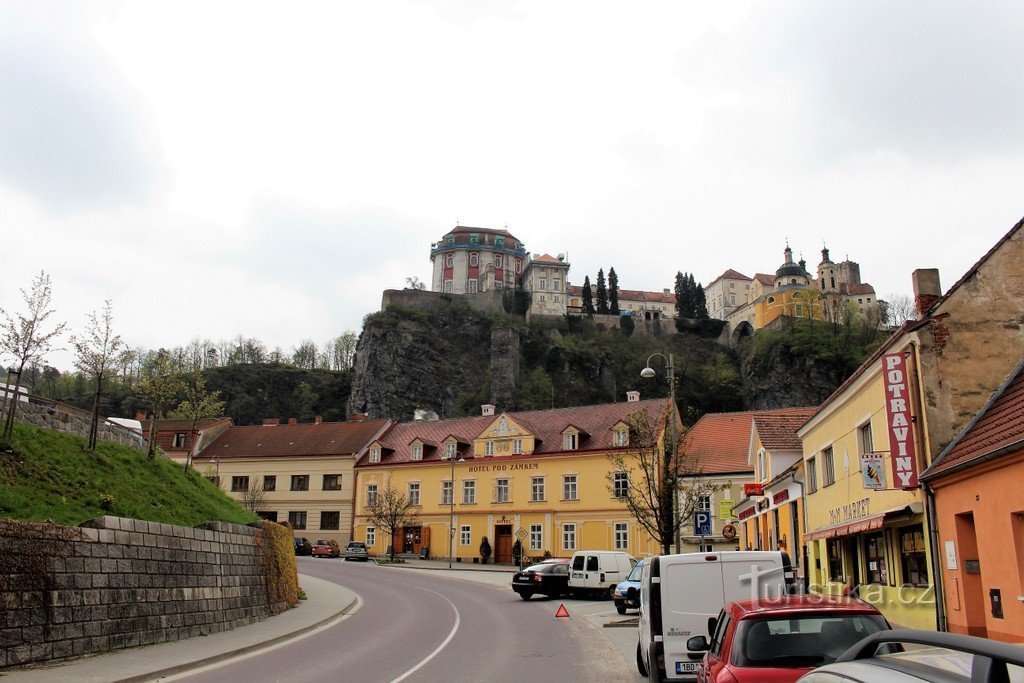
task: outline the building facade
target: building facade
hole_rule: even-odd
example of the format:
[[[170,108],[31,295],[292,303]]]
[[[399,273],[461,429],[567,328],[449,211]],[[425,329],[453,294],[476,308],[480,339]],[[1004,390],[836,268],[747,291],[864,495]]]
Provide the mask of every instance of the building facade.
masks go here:
[[[431,246],[430,258],[433,265],[431,291],[451,294],[469,294],[507,289],[516,289],[528,260],[528,255],[521,241],[506,230],[457,226]]]
[[[629,314],[637,320],[674,320],[676,316],[675,305],[676,299],[671,290],[667,289],[660,291],[626,290],[621,288],[618,293],[618,301],[620,314]],[[582,315],[582,286],[569,286],[568,315]],[[591,284],[591,291],[596,308],[596,284]]]
[[[384,554],[390,546],[396,553],[415,553],[432,557],[450,557],[459,562],[479,561],[481,540],[487,536],[497,563],[511,563],[514,541],[521,536],[525,557],[567,557],[579,549],[623,550],[639,557],[659,549],[614,493],[629,482],[612,478],[612,456],[631,452],[631,416],[644,414],[653,420],[665,420],[670,409],[668,400],[632,400],[621,403],[495,415],[491,406],[485,406],[483,415],[469,418],[396,424],[372,442],[356,466],[355,538],[366,542],[373,554]],[[373,523],[369,509],[388,492],[397,492],[412,501],[415,518],[394,532]]]
[[[522,276],[522,289],[531,294],[530,315],[555,316],[565,316],[568,308],[568,273],[570,265],[565,260],[563,256],[555,257],[543,253],[543,255],[532,255]]]
[[[732,269],[728,269],[721,275],[712,281],[705,289],[705,299],[709,317],[722,320],[726,320],[731,313],[741,306],[745,305],[750,300],[750,294],[752,279]]]

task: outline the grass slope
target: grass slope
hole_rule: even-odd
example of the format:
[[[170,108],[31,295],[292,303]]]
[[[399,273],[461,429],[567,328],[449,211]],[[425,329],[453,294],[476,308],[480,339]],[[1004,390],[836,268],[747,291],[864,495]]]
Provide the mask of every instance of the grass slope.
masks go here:
[[[186,479],[181,466],[163,458],[146,459],[145,453],[113,443],[99,441],[95,453],[84,451],[85,439],[65,433],[25,425],[15,424],[11,451],[0,452],[0,516],[24,520],[51,520],[59,524],[76,525],[88,519],[106,514],[191,527],[211,520],[245,524],[255,519],[211,482],[193,472]]]

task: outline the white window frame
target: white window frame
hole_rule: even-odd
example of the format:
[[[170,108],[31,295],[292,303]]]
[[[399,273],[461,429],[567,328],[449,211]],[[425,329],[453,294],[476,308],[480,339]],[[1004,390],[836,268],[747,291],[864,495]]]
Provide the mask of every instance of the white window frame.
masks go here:
[[[494,454],[495,445],[493,440],[487,440],[485,443],[485,454],[488,456],[493,456]]]
[[[376,504],[379,492],[377,483],[371,483],[366,485],[366,506],[370,507]]]
[[[411,505],[420,506],[420,501],[421,486],[420,482],[408,482],[408,497]]]
[[[472,545],[472,529],[471,525],[460,525],[460,546],[466,547]]]
[[[511,488],[510,479],[505,477],[496,479],[495,484],[495,503],[508,503],[512,499],[510,494]]]
[[[423,459],[423,444],[415,444],[412,448],[411,458],[415,461],[419,461]]]
[[[462,504],[476,504],[476,480],[464,480],[462,483]]]
[[[365,542],[367,546],[372,548],[375,544],[376,528],[371,526],[367,526],[365,534]]]
[[[531,478],[531,502],[544,502],[546,499],[546,477],[542,476],[536,476]]]
[[[453,504],[454,488],[452,480],[446,480],[441,482],[441,505],[450,506]]]
[[[450,459],[455,457],[456,451],[456,444],[453,442],[446,442],[445,445],[445,457]]]
[[[629,433],[628,429],[623,428],[614,430],[614,447],[625,447],[629,446]]]
[[[477,278],[470,278],[467,283],[467,290],[469,294],[478,293],[479,289],[479,284]]]
[[[615,522],[613,527],[614,541],[614,549],[628,551],[629,549],[629,530],[627,522]]]
[[[568,432],[563,435],[563,450],[577,450],[578,446],[578,433],[574,432]]]
[[[513,454],[522,454],[522,446],[523,440],[518,438],[513,440]]]
[[[370,449],[370,454],[369,461],[372,463],[377,463],[381,462],[381,447],[374,447]]]
[[[543,549],[543,524],[531,524],[529,529],[530,547],[530,551],[538,551]]]
[[[562,523],[562,550],[575,550],[577,545],[577,532],[575,523]]]
[[[476,267],[479,263],[479,259],[478,252],[470,252],[469,257],[469,265],[472,267]]]
[[[579,474],[565,474],[562,478],[563,487],[562,496],[563,501],[579,501]],[[570,493],[573,495],[570,497]]]

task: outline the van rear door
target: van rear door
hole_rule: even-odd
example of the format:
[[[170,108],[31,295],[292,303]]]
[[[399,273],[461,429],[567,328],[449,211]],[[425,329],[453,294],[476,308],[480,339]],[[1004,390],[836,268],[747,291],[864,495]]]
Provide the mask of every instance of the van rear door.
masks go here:
[[[767,597],[778,597],[786,594],[786,578],[780,553],[772,551],[728,551],[720,553],[725,597],[725,602],[748,600]]]
[[[708,619],[717,616],[726,600],[723,584],[722,564],[718,555],[713,553],[694,553],[662,559],[661,576],[662,624],[665,673],[669,679],[694,679],[702,653],[692,659],[685,643],[691,636],[707,635]]]

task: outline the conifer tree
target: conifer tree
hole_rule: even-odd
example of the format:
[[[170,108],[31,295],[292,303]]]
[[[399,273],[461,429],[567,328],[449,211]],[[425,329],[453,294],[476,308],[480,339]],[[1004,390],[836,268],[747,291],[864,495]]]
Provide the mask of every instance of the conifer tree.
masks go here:
[[[677,324],[677,329],[679,326],[679,322],[686,317],[687,298],[686,283],[686,279],[682,272],[677,272],[675,279],[674,293],[676,298],[675,309]]]
[[[582,295],[582,314],[588,317],[593,317],[595,312],[593,300],[593,294],[588,274],[584,280]]]
[[[596,312],[599,314],[609,314],[607,291],[603,269],[599,269],[597,278],[596,305]]]
[[[686,302],[685,317],[690,318],[696,318],[696,304],[695,300],[696,290],[696,283],[692,273],[686,273]]]
[[[699,319],[708,319],[709,316],[706,304],[706,296],[702,285],[698,283],[696,288],[695,297],[695,317]]]
[[[619,293],[618,288],[618,278],[613,266],[609,269],[608,280],[609,308],[609,313],[613,315],[617,315],[620,313],[618,297]]]

